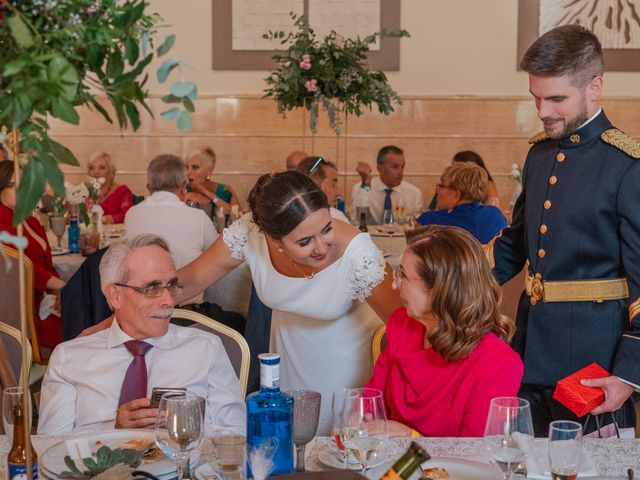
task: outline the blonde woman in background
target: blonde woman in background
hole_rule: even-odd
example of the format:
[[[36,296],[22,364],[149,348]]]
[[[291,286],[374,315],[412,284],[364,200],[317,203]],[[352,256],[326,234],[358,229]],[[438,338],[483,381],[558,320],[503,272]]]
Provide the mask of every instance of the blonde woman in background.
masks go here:
[[[213,149],[209,147],[199,147],[191,152],[187,157],[186,161],[188,182],[187,187],[187,194],[185,197],[185,202],[194,201],[202,208],[208,211],[207,205],[211,205],[211,210],[210,214],[211,218],[215,217],[217,209],[221,208],[225,214],[229,213],[233,205],[238,205],[240,210],[242,210],[242,206],[239,201],[237,195],[231,186],[223,184],[219,182],[212,181],[211,177],[215,167],[216,159],[216,155]]]
[[[123,223],[126,213],[133,204],[132,192],[126,185],[115,183],[116,168],[110,156],[104,152],[96,152],[90,158],[87,168],[87,172],[90,177],[98,179],[103,178],[104,182],[101,186],[98,199],[98,203],[104,211],[103,220],[105,224]]]

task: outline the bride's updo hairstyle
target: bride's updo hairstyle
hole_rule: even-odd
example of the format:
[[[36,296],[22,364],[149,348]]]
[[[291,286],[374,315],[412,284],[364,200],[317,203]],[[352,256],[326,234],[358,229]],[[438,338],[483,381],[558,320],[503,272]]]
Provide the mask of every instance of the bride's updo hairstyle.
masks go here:
[[[291,232],[312,213],[321,209],[330,209],[326,196],[309,177],[295,171],[286,171],[275,173],[265,174],[260,177],[249,193],[248,202],[254,221],[264,233],[276,240],[279,240]]]

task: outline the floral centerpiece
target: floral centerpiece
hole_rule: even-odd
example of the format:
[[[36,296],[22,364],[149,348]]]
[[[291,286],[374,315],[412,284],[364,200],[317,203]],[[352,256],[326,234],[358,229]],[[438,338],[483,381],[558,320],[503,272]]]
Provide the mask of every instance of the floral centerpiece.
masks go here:
[[[343,111],[347,114],[360,116],[364,107],[371,108],[375,104],[380,112],[386,115],[394,111],[393,103],[401,103],[399,96],[389,85],[385,74],[380,71],[370,71],[366,56],[370,46],[380,38],[389,37],[409,37],[408,31],[402,30],[384,30],[368,36],[363,39],[345,39],[332,30],[324,39],[318,39],[304,16],[299,17],[291,13],[296,31],[286,35],[281,31],[270,31],[262,37],[272,40],[277,39],[284,45],[289,44],[287,50],[272,56],[278,66],[265,80],[268,87],[265,91],[265,97],[273,97],[277,102],[278,112],[284,115],[288,111],[301,107],[310,111],[310,128],[315,135],[320,105],[325,109],[328,115],[330,127],[339,134],[340,127],[338,114]]]

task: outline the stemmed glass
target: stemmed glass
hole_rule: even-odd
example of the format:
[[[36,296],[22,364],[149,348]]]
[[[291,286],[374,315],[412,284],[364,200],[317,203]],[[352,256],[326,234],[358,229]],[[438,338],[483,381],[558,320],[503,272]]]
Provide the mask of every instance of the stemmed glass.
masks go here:
[[[298,390],[285,392],[293,397],[293,415],[294,419],[293,432],[293,438],[296,450],[296,471],[301,472],[305,471],[305,447],[314,437],[316,433],[319,419],[321,400],[321,393],[313,391]]]
[[[57,250],[62,250],[62,238],[65,232],[66,228],[66,219],[61,216],[53,216],[50,220],[52,232],[56,235],[57,239]]]
[[[533,443],[533,429],[529,402],[523,399],[514,397],[499,397],[491,400],[484,436],[485,443],[489,453],[490,459],[502,472],[505,480],[510,480],[515,472],[520,468],[524,468],[527,456],[531,450]]]
[[[344,448],[353,454],[361,466],[361,473],[366,476],[371,460],[375,458],[382,447],[388,439],[388,431],[385,407],[382,394],[379,390],[367,388],[352,389],[347,399],[347,408],[348,427],[343,434]]]
[[[577,477],[578,467],[581,455],[582,431],[582,425],[576,422],[560,420],[552,422],[549,427],[548,444],[550,471],[553,480],[575,480]]]
[[[351,389],[347,388],[334,390],[332,401],[332,437],[335,442],[338,454],[343,462],[343,468],[347,469],[348,456],[343,443],[345,439],[344,434],[348,429],[348,414],[350,411],[350,406],[347,402]]]
[[[405,206],[405,202],[404,198],[400,197],[395,201],[394,208],[394,217],[396,222],[400,225],[404,224]]]
[[[191,453],[199,449],[203,439],[203,419],[200,402],[196,395],[188,393],[179,395],[168,393],[161,398],[155,428],[156,443],[166,456],[176,463],[178,480],[182,480],[185,466],[189,460]]]

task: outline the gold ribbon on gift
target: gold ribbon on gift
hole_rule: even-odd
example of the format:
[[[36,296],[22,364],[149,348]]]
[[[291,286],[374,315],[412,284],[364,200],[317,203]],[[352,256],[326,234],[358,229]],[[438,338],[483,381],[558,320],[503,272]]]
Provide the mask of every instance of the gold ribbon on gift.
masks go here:
[[[525,288],[526,292],[530,297],[531,304],[534,305],[539,301],[550,302],[595,302],[600,303],[610,300],[614,300],[625,299],[629,297],[627,278],[583,280],[561,281],[545,281],[539,273],[532,277],[528,272],[525,281]]]

